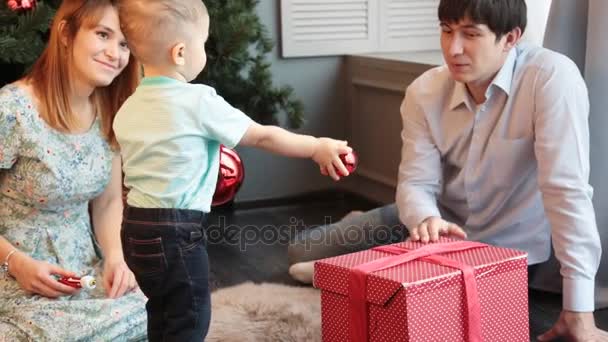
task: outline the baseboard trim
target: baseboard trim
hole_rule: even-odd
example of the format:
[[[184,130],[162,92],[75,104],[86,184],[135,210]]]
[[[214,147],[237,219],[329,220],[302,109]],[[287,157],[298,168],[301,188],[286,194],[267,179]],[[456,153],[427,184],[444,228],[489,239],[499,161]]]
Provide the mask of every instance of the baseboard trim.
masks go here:
[[[255,200],[239,201],[232,202],[225,205],[213,208],[212,211],[233,210],[248,210],[260,208],[264,208],[286,206],[307,203],[323,203],[339,201],[345,201],[356,200],[364,202],[369,202],[370,206],[380,206],[381,203],[365,196],[351,191],[340,188],[330,188],[332,189],[302,193],[284,197]]]

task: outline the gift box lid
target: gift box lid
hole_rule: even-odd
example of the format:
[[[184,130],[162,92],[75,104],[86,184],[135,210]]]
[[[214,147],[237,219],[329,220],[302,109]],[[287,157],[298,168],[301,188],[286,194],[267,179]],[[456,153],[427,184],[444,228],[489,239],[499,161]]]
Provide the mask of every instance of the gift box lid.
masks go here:
[[[401,289],[406,289],[426,284],[441,284],[454,277],[461,277],[461,271],[454,268],[439,265],[420,259],[369,274],[366,297],[368,302],[378,305],[383,305]],[[363,251],[320,260],[315,263],[314,286],[322,290],[330,291],[348,297],[349,278],[350,268],[381,258],[394,255],[386,252],[370,249]],[[476,277],[485,276],[493,272],[503,272],[509,270],[509,265],[514,263],[520,266],[526,267],[527,253],[516,250],[488,245],[485,247],[456,252],[443,253],[439,255],[474,267]],[[401,243],[394,244],[391,246],[403,247],[409,250],[415,250],[427,244],[407,240]],[[459,241],[449,238],[441,237],[437,243],[441,243]]]

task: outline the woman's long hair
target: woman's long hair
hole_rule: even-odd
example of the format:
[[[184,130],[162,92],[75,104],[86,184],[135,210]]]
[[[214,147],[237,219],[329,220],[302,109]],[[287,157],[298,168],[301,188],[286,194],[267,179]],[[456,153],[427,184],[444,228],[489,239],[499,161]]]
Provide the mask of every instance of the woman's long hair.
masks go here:
[[[62,34],[67,40],[67,46],[71,47],[77,34],[82,27],[91,27],[97,25],[107,7],[116,7],[116,0],[64,0],[56,13],[51,27],[49,41],[44,51],[25,78],[33,87],[35,95],[39,101],[41,117],[53,128],[66,133],[72,132],[80,127],[77,115],[72,111],[69,99],[71,84],[70,78],[73,56],[71,48],[66,49],[62,41]],[[101,121],[101,128],[104,135],[112,147],[116,148],[117,144],[112,125],[116,113],[126,98],[132,94],[140,80],[140,66],[131,54],[127,66],[108,86],[96,88],[92,94],[93,105]],[[64,33],[60,29],[61,22],[65,22]]]

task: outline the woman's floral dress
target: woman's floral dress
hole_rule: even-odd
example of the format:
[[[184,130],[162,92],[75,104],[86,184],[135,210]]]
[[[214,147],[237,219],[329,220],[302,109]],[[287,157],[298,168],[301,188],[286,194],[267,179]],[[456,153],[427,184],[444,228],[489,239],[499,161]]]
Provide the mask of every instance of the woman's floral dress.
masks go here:
[[[145,297],[140,291],[132,292],[118,299],[107,299],[101,279],[102,264],[100,251],[92,231],[87,202],[100,194],[109,182],[113,153],[103,138],[97,120],[88,132],[81,134],[63,134],[49,127],[40,117],[26,91],[15,85],[8,85],[0,89],[0,234],[20,250],[39,260],[44,260],[80,275],[93,275],[98,279],[97,288],[91,292],[81,291],[74,296],[51,299],[24,292],[13,278],[0,276],[0,341],[121,341],[145,339],[146,331]]]

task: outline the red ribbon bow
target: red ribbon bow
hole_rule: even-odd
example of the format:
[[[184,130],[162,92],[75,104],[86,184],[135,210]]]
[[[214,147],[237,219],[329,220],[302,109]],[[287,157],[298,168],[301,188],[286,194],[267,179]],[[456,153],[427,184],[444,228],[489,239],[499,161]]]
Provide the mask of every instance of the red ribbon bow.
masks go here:
[[[352,269],[349,276],[349,328],[351,341],[368,341],[368,322],[366,294],[367,290],[367,274],[396,266],[419,259],[436,264],[461,270],[463,274],[467,307],[468,338],[469,342],[481,342],[481,321],[480,306],[474,267],[436,254],[461,251],[488,246],[482,243],[467,241],[458,241],[456,242],[430,244],[412,251],[405,248],[392,245],[373,248],[373,250],[393,254],[393,255],[377,259],[357,266]]]

